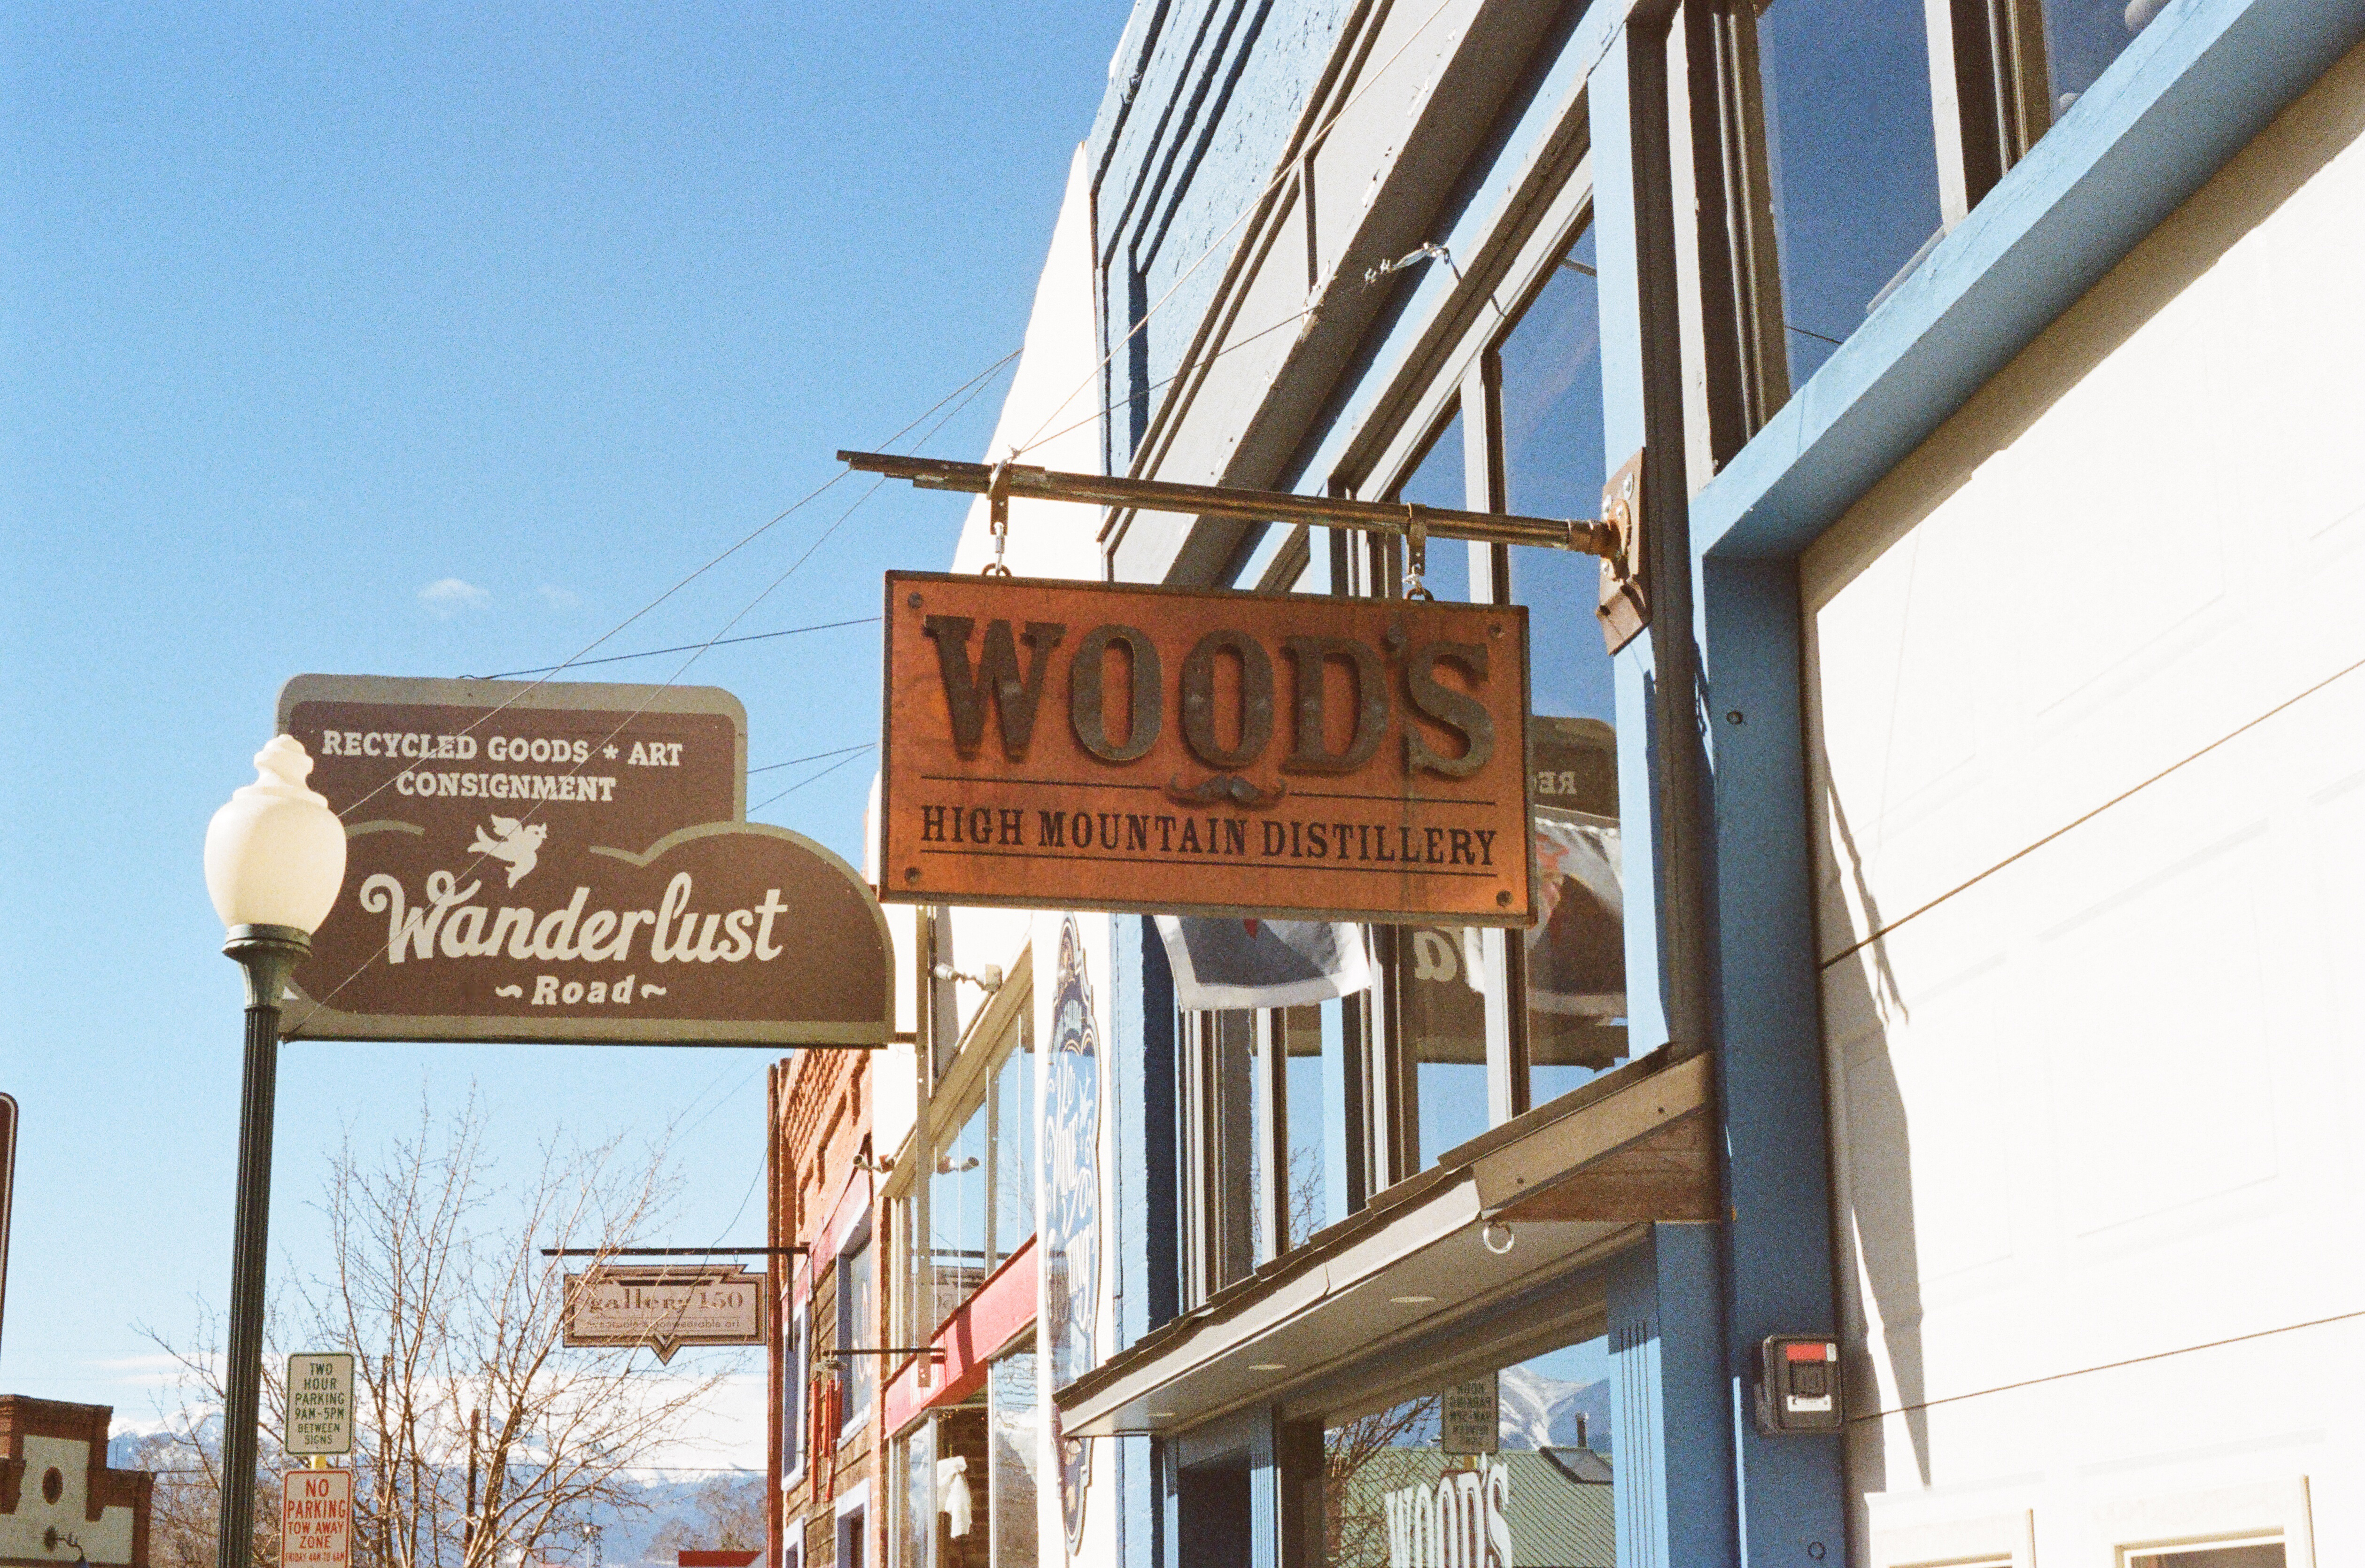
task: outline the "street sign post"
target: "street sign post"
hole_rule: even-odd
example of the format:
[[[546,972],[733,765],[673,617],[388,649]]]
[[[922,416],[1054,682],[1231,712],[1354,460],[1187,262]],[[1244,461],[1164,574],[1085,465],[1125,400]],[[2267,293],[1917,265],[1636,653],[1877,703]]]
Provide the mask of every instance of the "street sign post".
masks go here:
[[[1180,590],[1126,585],[893,572],[887,575],[880,896],[909,902],[1517,926],[1533,924],[1533,857],[1527,793],[1527,611],[1519,606]]]
[[[563,1343],[572,1347],[650,1347],[663,1364],[682,1346],[752,1346],[765,1343],[766,1273],[731,1267],[655,1268],[597,1268],[566,1279]]]
[[[353,1473],[348,1469],[325,1468],[291,1471],[283,1475],[281,1568],[352,1568],[352,1506]]]
[[[286,1384],[286,1415],[284,1450],[292,1455],[350,1455],[353,1447],[354,1357],[347,1352],[306,1352],[287,1357]]]

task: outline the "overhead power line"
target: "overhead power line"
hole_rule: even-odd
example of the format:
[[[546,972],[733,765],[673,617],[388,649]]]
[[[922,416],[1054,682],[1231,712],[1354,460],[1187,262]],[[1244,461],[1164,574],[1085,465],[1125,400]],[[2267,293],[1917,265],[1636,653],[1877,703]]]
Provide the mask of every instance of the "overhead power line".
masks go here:
[[[574,661],[570,664],[510,671],[485,677],[465,677],[462,678],[497,680],[523,676],[552,674],[566,668],[576,668],[633,660],[702,648],[771,639],[850,626],[878,623],[881,617],[872,616],[719,639],[711,644],[686,644],[630,654]]]

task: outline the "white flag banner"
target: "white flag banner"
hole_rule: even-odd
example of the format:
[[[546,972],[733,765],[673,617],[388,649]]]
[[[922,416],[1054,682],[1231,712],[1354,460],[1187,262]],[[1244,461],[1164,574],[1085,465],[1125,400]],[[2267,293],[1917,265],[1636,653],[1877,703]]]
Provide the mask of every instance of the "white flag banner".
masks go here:
[[[1371,984],[1369,962],[1361,930],[1355,924],[1323,922],[1245,920],[1225,918],[1158,916],[1156,922],[1170,959],[1177,1005],[1192,1011],[1222,1011],[1303,1005],[1362,991]]]
[[[1530,1006],[1539,1012],[1605,1019],[1622,1017],[1626,1010],[1623,977],[1622,887],[1620,827],[1615,819],[1540,806],[1534,817],[1539,923],[1528,931]]]

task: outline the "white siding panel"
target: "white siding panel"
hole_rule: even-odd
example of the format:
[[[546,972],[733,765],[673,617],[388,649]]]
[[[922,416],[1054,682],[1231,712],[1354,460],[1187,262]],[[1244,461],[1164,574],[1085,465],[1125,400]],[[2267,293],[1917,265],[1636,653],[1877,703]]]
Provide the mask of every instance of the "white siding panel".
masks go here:
[[[2353,1241],[2365,1189],[2365,54],[2345,62],[1850,512],[1803,563],[1822,989],[1854,1423],[1847,1443],[1863,1542],[1933,1539],[2029,1517],[2039,1560],[2092,1562],[2187,1529],[2284,1530],[2297,1562],[2325,1563],[2365,1559],[2365,1263]]]

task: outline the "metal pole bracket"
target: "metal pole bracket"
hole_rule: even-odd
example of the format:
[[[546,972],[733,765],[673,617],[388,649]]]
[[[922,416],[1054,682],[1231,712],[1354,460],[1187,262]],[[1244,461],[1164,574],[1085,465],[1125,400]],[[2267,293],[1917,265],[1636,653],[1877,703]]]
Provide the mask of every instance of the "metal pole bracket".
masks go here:
[[[1602,521],[1598,528],[1607,536],[1601,554],[1598,615],[1607,650],[1614,655],[1648,626],[1650,616],[1644,550],[1644,453],[1639,450],[1608,479],[1602,492]]]

